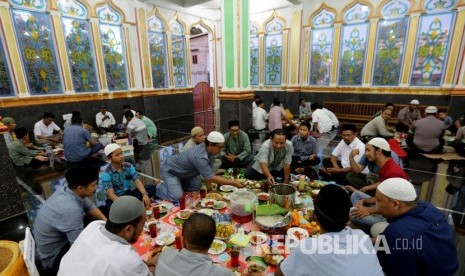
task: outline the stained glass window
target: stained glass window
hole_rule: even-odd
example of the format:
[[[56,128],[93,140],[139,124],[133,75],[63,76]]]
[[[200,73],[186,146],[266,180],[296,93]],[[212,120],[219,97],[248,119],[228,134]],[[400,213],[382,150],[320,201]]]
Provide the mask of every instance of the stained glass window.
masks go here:
[[[29,11],[12,8],[11,10],[20,52],[30,92],[33,95],[54,94],[62,92],[61,82],[56,60],[53,38],[53,30],[50,25],[50,17],[44,12]]]
[[[310,68],[309,85],[329,85],[330,81],[333,49],[333,28],[332,26],[334,21],[335,15],[334,13],[324,9],[312,19],[313,26],[312,33],[310,61]]]
[[[257,23],[251,23],[250,32],[250,81],[251,85],[258,85],[259,81],[259,42],[258,31],[259,27]]]
[[[161,20],[158,17],[154,16],[148,19],[148,35],[150,51],[150,55],[152,75],[153,87],[156,88],[164,88],[168,86],[168,80],[166,56],[166,40],[165,27]]]
[[[339,85],[361,85],[362,83],[364,65],[368,36],[368,25],[367,21],[369,13],[369,7],[358,3],[346,11],[344,15],[345,24],[342,29],[341,50],[340,54],[339,75]]]
[[[455,12],[450,10],[455,7],[456,1],[450,0],[424,0],[424,7],[427,14],[422,15],[420,19],[420,25],[417,37],[417,41],[415,53],[415,59],[410,84],[413,86],[441,86],[442,77],[446,63],[450,41],[450,34],[452,29],[455,16]]]
[[[378,30],[378,36],[376,49],[375,64],[373,70],[373,86],[397,86],[399,82],[400,78],[404,48],[408,25],[408,18],[405,17],[410,8],[410,1],[406,0],[393,0],[383,5],[381,12],[383,19],[379,21]]]
[[[97,76],[95,66],[95,61],[89,22],[87,20],[87,9],[79,2],[60,0],[58,3],[58,8],[62,15],[62,22],[69,61],[71,68],[71,73],[74,89],[77,92],[89,92],[98,91]]]
[[[109,91],[122,90],[128,90],[126,64],[125,49],[121,25],[122,21],[121,15],[108,5],[105,5],[97,10],[97,15],[100,21],[100,32],[106,75],[107,83]]]
[[[8,64],[6,57],[5,52],[2,42],[0,38],[0,97],[10,96],[14,96],[14,92],[9,71]]]
[[[283,22],[279,21],[279,20],[275,18],[266,24],[265,31],[266,31],[265,36],[265,85],[281,85],[282,68],[282,61],[283,39],[282,31],[283,29]]]
[[[170,25],[171,37],[171,47],[173,70],[174,81],[175,87],[186,87],[186,76],[185,53],[185,49],[184,30],[183,26],[177,21],[175,21]]]

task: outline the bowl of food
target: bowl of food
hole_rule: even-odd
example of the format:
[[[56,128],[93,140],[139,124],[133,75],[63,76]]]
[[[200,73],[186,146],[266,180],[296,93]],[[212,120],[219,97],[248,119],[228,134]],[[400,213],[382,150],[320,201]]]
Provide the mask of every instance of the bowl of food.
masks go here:
[[[218,255],[225,251],[227,247],[225,243],[223,241],[215,239],[212,244],[208,251],[208,253],[214,255]]]
[[[177,217],[181,219],[186,220],[190,217],[193,212],[193,211],[186,209],[185,210],[181,210],[181,211],[177,213]]]
[[[227,203],[223,201],[216,201],[214,205],[213,206],[214,209],[219,210],[224,209],[227,205]]]
[[[216,239],[225,240],[229,239],[234,232],[235,232],[232,224],[228,222],[219,222],[221,223],[216,223],[216,233],[215,237]]]
[[[208,193],[205,198],[207,199],[220,200],[224,197],[221,194],[217,193]]]
[[[201,205],[202,207],[207,208],[213,208],[217,201],[213,199],[204,199],[203,201],[202,199]]]
[[[244,275],[249,276],[259,276],[266,275],[266,272],[268,268],[268,266],[265,261],[261,256],[250,256],[246,258],[246,267],[244,271]]]
[[[253,216],[253,218],[256,223],[260,226],[260,229],[266,233],[279,233],[287,230],[292,220],[292,217],[290,212],[284,215],[281,214],[273,215],[257,216],[254,211]]]
[[[265,233],[258,231],[254,231],[249,234],[251,236],[250,243],[251,243],[255,245],[259,245],[264,243],[267,241],[268,237]]]

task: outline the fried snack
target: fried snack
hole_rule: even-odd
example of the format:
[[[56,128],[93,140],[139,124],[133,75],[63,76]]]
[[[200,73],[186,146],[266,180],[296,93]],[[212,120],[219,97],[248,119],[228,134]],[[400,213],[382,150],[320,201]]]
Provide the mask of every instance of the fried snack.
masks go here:
[[[232,224],[228,223],[226,224],[218,223],[216,226],[216,237],[222,239],[228,239],[234,232],[234,228],[233,230]]]
[[[276,266],[285,258],[281,255],[277,254],[273,254],[271,249],[267,246],[261,248],[261,256],[264,260],[266,264],[273,266]]]

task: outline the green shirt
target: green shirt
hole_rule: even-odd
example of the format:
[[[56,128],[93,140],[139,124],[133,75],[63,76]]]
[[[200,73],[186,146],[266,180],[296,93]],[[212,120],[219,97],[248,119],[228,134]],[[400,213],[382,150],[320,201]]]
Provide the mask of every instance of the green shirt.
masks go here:
[[[250,141],[247,134],[244,131],[240,130],[239,137],[235,138],[230,137],[230,132],[224,134],[225,142],[225,146],[221,152],[221,155],[224,156],[228,154],[232,154],[236,155],[238,159],[242,161],[246,156],[251,154],[251,148]]]
[[[34,150],[30,150],[26,148],[20,139],[16,139],[18,140],[13,141],[8,148],[10,157],[15,165],[18,166],[23,166],[28,164],[32,161],[33,157],[37,155],[37,152]]]
[[[157,128],[153,121],[149,118],[145,116],[143,116],[141,120],[142,120],[145,125],[146,125],[147,129],[148,136],[151,138],[156,138],[157,136]]]

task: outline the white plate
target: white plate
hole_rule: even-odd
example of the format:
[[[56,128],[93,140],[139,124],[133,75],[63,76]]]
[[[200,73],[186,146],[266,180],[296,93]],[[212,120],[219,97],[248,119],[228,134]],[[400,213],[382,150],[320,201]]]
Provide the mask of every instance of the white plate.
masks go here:
[[[231,185],[221,185],[219,189],[224,192],[231,192],[237,189],[237,188]]]
[[[225,194],[223,195],[223,199],[227,201],[230,201],[230,196],[233,194],[230,193]]]
[[[216,210],[208,209],[201,209],[197,212],[200,213],[202,213],[207,215],[210,216],[214,213],[220,213]]]
[[[191,215],[193,212],[193,211],[186,209],[187,210],[182,210],[177,213],[176,214],[178,218],[185,220],[189,219],[187,218],[185,218],[181,217],[181,212],[186,211],[184,212],[189,212]]]
[[[201,201],[201,206],[205,208],[213,208],[213,207],[216,203],[217,201],[213,199],[205,199]]]
[[[219,210],[220,210],[226,207],[227,205],[227,203],[223,201],[217,201],[213,207],[214,209]]]
[[[258,231],[254,231],[249,234],[251,236],[250,243],[257,245],[262,244],[266,242],[268,238],[266,234],[262,232]],[[255,240],[254,238],[255,236]]]
[[[153,220],[151,221],[149,221],[145,223],[144,227],[144,231],[149,232],[150,232],[149,226],[150,224],[154,224],[154,222],[157,226],[157,230],[161,228],[161,222]]]
[[[208,251],[209,254],[216,255],[220,254],[225,251],[227,246],[225,245],[227,244],[222,241],[217,239],[215,239],[212,244],[212,246]],[[218,248],[211,248],[215,245]]]
[[[301,228],[295,227],[288,229],[287,234],[288,235],[294,238],[299,241],[305,238],[309,237],[309,234],[307,230]]]
[[[168,245],[172,244],[175,240],[175,235],[172,233],[166,232],[156,237],[155,242],[157,245],[161,246]]]

